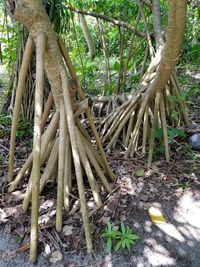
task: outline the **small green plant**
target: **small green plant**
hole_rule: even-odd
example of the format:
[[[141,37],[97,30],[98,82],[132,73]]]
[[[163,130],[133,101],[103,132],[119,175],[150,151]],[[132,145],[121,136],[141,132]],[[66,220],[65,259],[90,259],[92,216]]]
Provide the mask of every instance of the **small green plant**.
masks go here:
[[[112,251],[114,245],[114,250],[117,251],[123,248],[126,249],[128,249],[130,252],[131,246],[132,246],[136,243],[134,242],[139,239],[139,236],[133,233],[133,230],[127,225],[126,227],[122,222],[121,225],[120,230],[116,230],[114,229],[112,224],[110,223],[108,223],[107,227],[104,231],[102,235],[103,237],[107,239],[107,246],[110,251]]]

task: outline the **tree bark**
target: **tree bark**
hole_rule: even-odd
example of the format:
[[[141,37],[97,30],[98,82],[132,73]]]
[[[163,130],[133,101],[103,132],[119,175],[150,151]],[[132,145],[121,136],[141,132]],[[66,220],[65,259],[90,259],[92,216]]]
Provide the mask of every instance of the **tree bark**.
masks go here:
[[[86,41],[89,49],[89,54],[91,58],[94,58],[96,55],[96,51],[95,44],[90,33],[89,26],[88,28],[87,22],[84,16],[85,15],[79,14],[80,24]]]

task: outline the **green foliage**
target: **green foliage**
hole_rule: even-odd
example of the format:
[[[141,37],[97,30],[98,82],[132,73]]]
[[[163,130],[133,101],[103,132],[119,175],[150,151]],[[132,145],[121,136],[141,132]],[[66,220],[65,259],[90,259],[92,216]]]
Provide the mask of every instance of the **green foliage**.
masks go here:
[[[14,60],[15,61],[17,54],[17,49],[15,49],[19,46],[20,36],[20,29],[18,25],[19,24],[14,25],[1,23],[0,26],[0,39],[2,50],[2,57],[3,63],[7,65],[8,70],[11,70],[13,65]]]
[[[32,137],[33,133],[33,127],[32,123],[28,122],[20,121],[18,127],[16,135],[18,140],[21,140],[25,138]],[[8,136],[10,135],[12,119],[11,116],[6,115],[2,114],[0,114],[0,138],[3,138],[4,136]]]
[[[155,161],[156,160],[158,155],[161,155],[165,153],[164,139],[163,130],[162,128],[157,128],[155,131],[154,136],[155,134],[155,140],[157,141],[157,145],[154,149],[154,153],[153,157]],[[175,139],[180,138],[184,138],[186,137],[185,133],[182,129],[176,128],[169,128],[167,132],[168,134],[168,141],[169,145],[172,145],[175,141]]]
[[[181,58],[181,64],[186,64],[184,63],[193,64],[199,64],[200,54],[200,44],[199,46],[200,40],[200,33],[199,29],[200,17],[200,5],[197,5],[195,8],[192,4],[188,6],[188,13],[186,19],[187,19],[186,23],[185,40],[183,50],[183,54]]]
[[[137,177],[143,177],[145,175],[144,170],[145,169],[139,168],[137,170],[136,168],[135,175]]]
[[[110,251],[112,251],[114,246],[114,250],[117,251],[123,248],[124,249],[128,249],[130,252],[131,246],[132,246],[136,243],[134,242],[139,239],[139,236],[133,233],[133,230],[127,225],[126,227],[122,222],[120,226],[121,226],[120,230],[115,230],[113,229],[113,225],[110,223],[108,223],[107,227],[102,234],[102,235],[107,241],[107,246]]]
[[[65,34],[67,33],[65,32],[70,30],[70,16],[69,11],[65,4],[65,1],[63,0],[43,0],[44,5],[48,15],[49,15],[50,18],[56,32],[60,34]]]
[[[185,138],[186,136],[184,130],[177,128],[169,128],[168,131],[168,137],[169,143],[172,143],[174,139],[178,137]],[[163,129],[161,128],[157,128],[155,131],[155,139],[162,141],[160,140],[163,139],[164,135],[163,134]]]
[[[125,21],[134,26],[136,25],[136,19],[138,15],[138,8],[136,1],[120,0],[113,1],[101,0],[103,1],[95,0],[43,0],[46,10],[49,15],[55,30],[64,38],[69,48],[71,58],[74,63],[84,90],[88,93],[95,95],[100,94],[104,91],[106,95],[112,95],[117,87],[119,70],[120,70],[120,44],[119,27],[115,26],[110,23],[101,21],[110,64],[111,80],[111,84],[106,82],[106,76],[105,59],[102,52],[102,46],[100,40],[96,19],[86,15],[87,22],[95,43],[97,54],[96,58],[91,60],[88,56],[88,48],[84,38],[77,14],[70,11],[66,5],[70,5],[76,8],[103,14],[109,17],[118,19]],[[200,15],[199,7],[194,7],[191,3],[188,8],[186,35],[186,40],[184,44],[182,64],[186,62],[199,65],[199,58],[200,44],[199,22]],[[8,18],[8,25],[4,25],[3,21],[0,19],[0,34],[3,50],[3,59],[4,63],[8,64],[10,69],[16,57],[17,49],[19,45],[20,34],[20,30],[17,24],[12,24]],[[132,51],[134,56],[129,61],[125,84],[123,87],[124,92],[130,92],[140,80],[145,50],[146,46],[146,42],[142,43],[136,51],[135,49],[142,40],[135,35]],[[132,32],[124,30],[124,48],[123,65],[127,58]],[[166,30],[167,20],[168,20],[167,13],[168,5],[167,1],[161,0],[161,9],[163,29]],[[149,33],[153,32],[153,24],[152,13],[146,5],[142,6],[147,21]],[[137,25],[138,31],[145,32],[143,20],[141,18]],[[178,103],[180,100],[172,96],[171,101]],[[0,4],[0,11],[3,15],[4,12],[2,4]],[[176,118],[177,114],[173,112],[172,117]],[[9,38],[6,36],[9,32]],[[149,62],[146,63],[146,69]]]
[[[193,161],[197,161],[199,158],[198,157],[192,148],[192,144],[186,144],[184,148],[185,155],[191,160]]]

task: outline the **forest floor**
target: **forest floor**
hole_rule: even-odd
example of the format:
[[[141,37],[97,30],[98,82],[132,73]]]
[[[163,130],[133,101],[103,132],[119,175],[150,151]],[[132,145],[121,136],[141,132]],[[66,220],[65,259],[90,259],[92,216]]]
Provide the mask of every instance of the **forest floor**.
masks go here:
[[[49,188],[41,195],[40,222],[40,234],[39,257],[36,266],[78,267],[82,266],[111,267],[126,267],[130,266],[143,267],[157,266],[200,267],[199,255],[200,247],[200,152],[191,150],[189,143],[189,135],[184,138],[177,138],[171,145],[171,161],[167,164],[162,155],[154,155],[154,162],[151,168],[146,166],[147,159],[138,154],[134,159],[124,160],[124,151],[119,149],[109,155],[109,161],[115,171],[117,178],[113,186],[113,193],[105,199],[105,205],[94,213],[90,218],[94,239],[95,251],[92,257],[87,256],[84,240],[79,205],[77,198],[77,188],[74,189],[71,201],[72,209],[69,214],[64,214],[64,228],[62,233],[58,234],[54,231],[56,186]],[[0,267],[13,266],[32,266],[28,263],[30,212],[26,214],[21,214],[21,202],[25,189],[25,185],[21,184],[16,192],[8,195],[5,181],[8,169],[8,157],[9,139],[7,135],[0,137],[0,148],[1,152],[0,165]],[[109,252],[102,234],[109,221],[116,227],[122,222],[130,227],[140,238],[136,242],[131,251],[123,250],[119,252]],[[29,140],[18,140],[17,147],[15,171],[17,172],[27,156],[31,147]],[[200,116],[199,109],[200,97],[195,96],[190,98],[190,120],[200,125]],[[153,223],[147,211],[151,207],[159,208],[165,218],[166,223],[160,224]],[[189,73],[187,82],[199,84],[200,77]]]

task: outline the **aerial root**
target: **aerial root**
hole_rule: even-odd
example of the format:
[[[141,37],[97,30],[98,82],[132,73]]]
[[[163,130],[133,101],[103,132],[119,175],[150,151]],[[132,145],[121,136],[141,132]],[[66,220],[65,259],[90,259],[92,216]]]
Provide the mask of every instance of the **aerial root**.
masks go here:
[[[50,94],[42,114],[43,89],[44,67],[44,56],[45,42],[46,38],[43,34],[39,34],[37,38],[36,59],[36,91],[34,133],[33,153],[31,153],[14,180],[10,179],[9,188],[9,192],[15,191],[25,174],[30,174],[22,206],[24,212],[28,211],[30,204],[32,205],[31,230],[31,242],[30,259],[33,263],[36,259],[37,249],[39,202],[39,195],[41,195],[45,186],[50,186],[57,183],[56,220],[56,230],[61,232],[63,225],[62,217],[64,209],[69,212],[70,210],[70,196],[77,184],[85,233],[87,249],[89,253],[93,251],[92,237],[90,227],[88,208],[87,202],[88,192],[85,187],[87,186],[86,177],[96,206],[101,207],[103,202],[101,191],[111,193],[112,191],[111,182],[115,179],[115,175],[109,165],[100,139],[93,120],[90,109],[91,103],[90,99],[86,98],[78,82],[74,68],[66,49],[60,39],[61,50],[71,77],[70,81],[63,65],[60,67],[61,71],[60,75],[62,88],[61,93],[57,98],[56,109],[47,127],[45,127],[52,107],[53,101],[52,92]],[[83,126],[80,119],[80,114],[85,114],[88,120],[88,124],[96,141],[97,151],[92,145],[91,136]],[[12,154],[10,160],[10,178],[11,178],[13,170],[13,160],[14,154]],[[15,146],[15,139],[11,143],[11,151]],[[77,105],[75,95],[79,96],[80,101]],[[44,167],[43,173],[40,167]],[[106,179],[110,177],[110,182]]]
[[[171,76],[170,80],[166,85],[165,90],[156,93],[155,99],[147,89],[142,89],[142,88],[134,93],[131,98],[126,101],[113,112],[104,118],[100,126],[103,137],[103,142],[106,143],[108,142],[107,147],[108,151],[115,147],[119,140],[123,145],[126,151],[126,157],[133,157],[138,148],[142,147],[142,152],[143,156],[148,151],[148,166],[152,165],[153,153],[155,146],[155,135],[156,129],[161,128],[163,129],[163,142],[165,150],[165,157],[168,162],[170,159],[170,153],[168,135],[168,127],[178,127],[182,118],[186,125],[188,124],[188,116],[185,102],[181,94],[180,86],[174,72]],[[173,114],[178,114],[175,116],[170,116]]]

